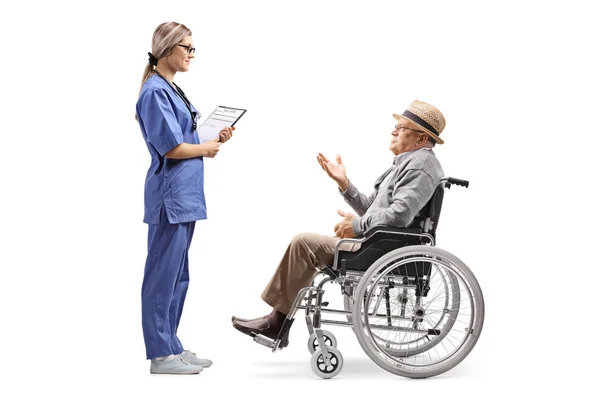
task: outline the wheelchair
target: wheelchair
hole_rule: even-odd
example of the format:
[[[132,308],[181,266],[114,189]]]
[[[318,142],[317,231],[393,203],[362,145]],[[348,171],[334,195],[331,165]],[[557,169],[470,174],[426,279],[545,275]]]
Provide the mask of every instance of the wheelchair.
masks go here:
[[[316,376],[327,379],[340,374],[344,362],[335,337],[330,331],[322,329],[322,325],[348,326],[352,328],[363,350],[379,366],[390,373],[409,378],[426,378],[444,373],[459,364],[472,350],[481,334],[484,318],[484,301],[481,289],[473,273],[461,260],[449,252],[435,246],[435,235],[445,190],[454,185],[468,187],[468,181],[447,177],[441,180],[432,197],[408,228],[375,227],[359,239],[342,239],[336,247],[333,264],[322,269],[323,280],[299,291],[277,338],[273,340],[259,334],[254,336],[255,341],[270,348],[274,352],[279,349],[281,340],[288,332],[297,310],[304,310],[309,333],[308,348],[312,354],[311,367]],[[344,310],[327,309],[328,303],[323,301],[324,286],[327,282],[339,283],[343,297]],[[344,251],[339,248],[344,243],[359,243],[360,249],[353,251]],[[323,313],[345,316],[344,320],[323,319]]]

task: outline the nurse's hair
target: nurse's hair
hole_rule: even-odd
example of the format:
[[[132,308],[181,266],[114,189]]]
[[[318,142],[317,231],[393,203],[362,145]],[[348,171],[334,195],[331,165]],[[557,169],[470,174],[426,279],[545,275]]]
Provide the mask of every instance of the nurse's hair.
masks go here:
[[[188,36],[192,36],[192,32],[184,25],[176,22],[165,22],[158,26],[154,32],[152,40],[152,56],[157,60],[158,60],[169,55],[175,46]],[[140,91],[146,81],[154,72],[154,67],[149,60],[145,68],[141,85]]]

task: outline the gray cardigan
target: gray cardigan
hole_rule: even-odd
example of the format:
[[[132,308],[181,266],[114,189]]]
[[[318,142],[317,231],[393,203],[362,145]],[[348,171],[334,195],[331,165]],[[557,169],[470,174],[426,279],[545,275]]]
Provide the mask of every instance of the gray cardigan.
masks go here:
[[[432,150],[427,148],[420,149],[399,154],[394,160],[393,166],[384,173],[375,181],[373,193],[368,197],[362,193],[350,182],[345,192],[340,191],[346,201],[360,217],[354,218],[352,225],[355,235],[360,236],[376,225],[385,225],[402,228],[409,225],[431,197],[444,174],[440,164]]]

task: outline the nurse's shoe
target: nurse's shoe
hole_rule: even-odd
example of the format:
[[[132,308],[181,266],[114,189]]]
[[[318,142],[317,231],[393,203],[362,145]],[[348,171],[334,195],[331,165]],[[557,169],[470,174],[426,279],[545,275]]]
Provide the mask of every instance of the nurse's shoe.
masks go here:
[[[200,366],[204,368],[208,368],[212,365],[212,361],[207,359],[198,358],[195,353],[194,353],[189,350],[185,350],[185,351],[178,355],[182,358],[189,363],[195,365]]]
[[[154,374],[197,374],[203,370],[202,366],[198,365],[194,365],[188,362],[179,355],[169,355],[166,359],[162,360],[154,359],[151,360],[151,365],[150,372]]]

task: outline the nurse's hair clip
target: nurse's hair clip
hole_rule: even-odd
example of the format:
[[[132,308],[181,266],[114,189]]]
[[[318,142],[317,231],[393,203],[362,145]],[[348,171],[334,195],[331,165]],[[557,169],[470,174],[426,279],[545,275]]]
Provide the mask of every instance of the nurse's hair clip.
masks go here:
[[[148,52],[149,59],[149,63],[154,66],[157,66],[158,60],[151,52]]]

